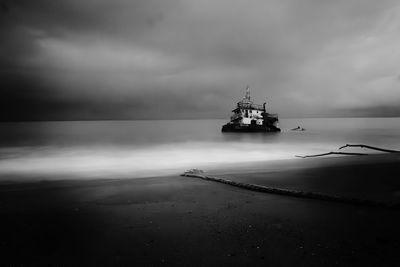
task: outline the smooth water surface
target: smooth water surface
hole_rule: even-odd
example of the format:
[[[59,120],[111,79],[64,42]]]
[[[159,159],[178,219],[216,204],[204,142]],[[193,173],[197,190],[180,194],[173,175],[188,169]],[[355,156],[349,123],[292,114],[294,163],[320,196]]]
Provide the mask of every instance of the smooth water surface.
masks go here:
[[[204,168],[226,164],[287,159],[291,159],[298,155],[322,153],[333,151],[347,143],[359,143],[396,149],[400,149],[400,118],[320,118],[316,119],[280,119],[281,133],[221,133],[220,128],[227,121],[223,120],[106,121],[31,122],[17,123],[0,123],[0,174],[2,180],[8,180],[28,178],[42,179],[93,178],[115,178],[138,177],[173,174],[180,173],[187,168]],[[306,131],[290,131],[297,126],[305,127]]]

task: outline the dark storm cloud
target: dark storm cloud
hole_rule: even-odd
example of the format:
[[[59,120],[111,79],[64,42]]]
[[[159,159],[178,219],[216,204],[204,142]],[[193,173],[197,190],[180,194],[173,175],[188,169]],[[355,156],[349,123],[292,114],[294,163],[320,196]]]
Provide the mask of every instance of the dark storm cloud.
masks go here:
[[[97,32],[102,33],[114,34],[129,32],[133,29],[136,31],[141,29],[150,27],[162,19],[162,14],[163,10],[168,10],[168,6],[163,4],[163,1],[145,0],[127,1],[123,0],[109,1],[100,0],[92,1],[80,1],[76,0],[62,1],[40,0],[35,1],[19,0],[12,0],[8,1],[3,1],[3,14],[6,14],[16,24],[37,27],[49,34],[59,35],[70,32],[87,32],[93,34]]]
[[[273,110],[287,116],[302,115],[306,116],[329,115],[352,115],[352,110],[369,110],[373,113],[379,108],[391,107],[400,100],[398,87],[400,31],[400,8],[396,1],[322,1],[310,0],[302,1],[288,0],[220,1],[146,0],[135,1],[119,0],[61,1],[41,0],[35,1],[2,1],[1,10],[0,76],[1,82],[2,119],[65,119],[227,117],[233,102],[240,99],[247,83],[251,86],[253,96],[262,102],[266,99]]]
[[[175,90],[168,91],[148,90],[138,93],[127,93],[111,95],[103,94],[96,96],[89,94],[72,95],[68,94],[53,94],[54,90],[34,77],[13,75],[7,77],[8,83],[2,82],[6,86],[0,92],[0,121],[49,120],[58,120],[62,119],[73,120],[107,119],[150,119],[154,118],[165,119],[171,119],[169,112],[171,103],[174,103],[174,110],[181,111],[174,114],[174,118],[181,119],[188,118],[215,117],[222,113],[230,110],[230,105],[215,105],[211,99],[217,96],[223,98],[220,93],[210,89],[203,89],[201,93],[194,99],[191,92]],[[185,113],[188,109],[191,113]]]

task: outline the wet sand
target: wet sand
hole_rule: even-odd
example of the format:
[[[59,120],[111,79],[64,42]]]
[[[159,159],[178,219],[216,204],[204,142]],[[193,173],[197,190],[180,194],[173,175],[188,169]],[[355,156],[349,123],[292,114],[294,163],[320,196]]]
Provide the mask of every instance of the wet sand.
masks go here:
[[[13,183],[3,182],[0,186],[0,226],[2,265],[109,266],[157,266],[161,265],[180,266],[345,266],[400,266],[400,210],[393,210],[282,196],[250,191],[222,184],[176,175],[176,176],[118,180],[108,179],[86,181],[82,180],[67,180]],[[378,156],[310,159],[300,159],[211,169],[208,173],[247,182],[283,188],[315,191],[392,202],[400,202],[400,157],[396,155],[376,155]]]

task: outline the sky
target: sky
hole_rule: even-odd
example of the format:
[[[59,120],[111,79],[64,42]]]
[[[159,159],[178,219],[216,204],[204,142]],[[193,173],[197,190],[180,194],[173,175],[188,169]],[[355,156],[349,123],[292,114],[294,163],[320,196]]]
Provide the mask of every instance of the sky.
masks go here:
[[[400,116],[400,2],[396,0],[148,0],[34,0],[0,0],[0,121],[37,120],[138,119],[228,118],[237,101],[243,98],[246,86],[250,86],[253,102],[261,104],[266,101],[268,111],[284,117],[363,116]]]

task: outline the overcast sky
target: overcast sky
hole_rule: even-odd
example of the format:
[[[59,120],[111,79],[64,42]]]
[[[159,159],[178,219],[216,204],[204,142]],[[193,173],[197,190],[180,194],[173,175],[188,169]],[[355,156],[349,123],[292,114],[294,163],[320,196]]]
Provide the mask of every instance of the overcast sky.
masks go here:
[[[261,104],[266,101],[271,112],[276,112],[283,117],[308,116],[400,116],[400,2],[380,0],[140,0],[10,0],[1,2],[0,33],[0,101],[1,120],[61,119],[228,118],[235,103],[243,97],[246,85],[250,86],[253,100]]]

